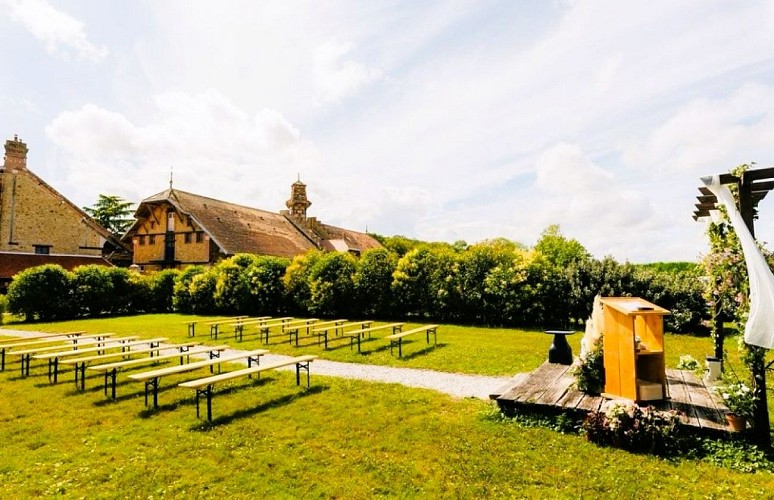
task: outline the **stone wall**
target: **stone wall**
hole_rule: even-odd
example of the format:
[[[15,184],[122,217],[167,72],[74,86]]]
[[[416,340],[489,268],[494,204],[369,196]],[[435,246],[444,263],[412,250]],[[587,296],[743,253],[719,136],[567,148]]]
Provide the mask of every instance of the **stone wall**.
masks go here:
[[[89,255],[101,255],[105,239],[90,223],[83,212],[26,168],[26,145],[16,138],[6,142],[6,154],[3,167],[0,171],[0,250],[5,251],[33,253],[37,250],[42,253],[45,249],[52,254]]]

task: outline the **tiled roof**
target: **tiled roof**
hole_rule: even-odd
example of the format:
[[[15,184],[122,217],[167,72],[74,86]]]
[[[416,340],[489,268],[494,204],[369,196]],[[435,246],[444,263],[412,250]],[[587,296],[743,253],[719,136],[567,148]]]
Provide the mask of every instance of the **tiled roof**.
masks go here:
[[[381,247],[381,244],[374,238],[368,234],[345,229],[325,224],[321,224],[331,240],[337,239],[344,240],[350,250],[354,249],[355,250],[364,251],[369,249]]]
[[[191,217],[213,240],[227,254],[246,253],[290,257],[303,253],[312,248],[316,248],[315,244],[293,226],[283,215],[231,203],[173,189],[152,196],[142,201],[136,217],[141,217],[142,204],[166,201],[174,205],[178,211]]]
[[[210,236],[225,254],[248,253],[286,257],[291,258],[314,248],[318,248],[318,241],[326,239],[342,239],[350,249],[364,250],[381,246],[378,242],[369,235],[332,226],[322,225],[326,233],[315,240],[313,230],[298,222],[292,222],[286,215],[235,204],[174,189],[170,189],[149,197],[141,202],[136,214],[138,221],[126,234],[125,239],[131,238],[136,227],[148,209],[146,205],[167,202],[172,204],[179,213],[187,215]]]
[[[31,267],[47,264],[57,264],[70,271],[79,266],[85,265],[94,264],[112,267],[111,263],[101,257],[97,256],[63,255],[50,255],[8,252],[0,252],[0,279],[10,279],[19,272]]]

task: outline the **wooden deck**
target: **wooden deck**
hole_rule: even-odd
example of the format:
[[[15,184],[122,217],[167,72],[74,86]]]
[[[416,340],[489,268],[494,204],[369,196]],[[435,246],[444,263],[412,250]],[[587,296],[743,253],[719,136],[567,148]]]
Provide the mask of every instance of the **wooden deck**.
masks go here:
[[[490,396],[506,414],[522,411],[567,412],[582,416],[591,411],[597,411],[606,400],[603,396],[585,394],[573,388],[574,377],[568,372],[569,366],[545,362],[539,368],[523,377],[514,379],[514,384],[509,388],[505,387]],[[667,400],[647,402],[650,405],[663,410],[675,409],[681,413],[681,422],[700,431],[708,433],[724,433],[730,431],[724,415],[729,410],[721,403],[717,403],[704,383],[691,372],[667,369]]]

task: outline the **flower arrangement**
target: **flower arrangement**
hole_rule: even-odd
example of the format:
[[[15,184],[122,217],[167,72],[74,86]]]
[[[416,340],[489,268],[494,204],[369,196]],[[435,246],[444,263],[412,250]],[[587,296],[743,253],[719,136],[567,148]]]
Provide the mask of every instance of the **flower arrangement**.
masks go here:
[[[755,403],[752,390],[744,382],[739,381],[732,383],[715,387],[715,392],[721,397],[723,401],[729,409],[731,413],[751,419],[754,414]]]
[[[673,410],[667,411],[661,411],[649,406],[641,407],[632,402],[626,401],[607,401],[598,412],[591,412],[584,421],[583,428],[588,440],[597,444],[617,447],[636,452],[643,452],[666,455],[674,450],[679,429],[679,413]]]
[[[591,349],[580,356],[578,362],[573,368],[571,373],[575,376],[575,387],[580,391],[593,394],[599,394],[604,387],[605,380],[603,348],[602,341],[600,338]]]

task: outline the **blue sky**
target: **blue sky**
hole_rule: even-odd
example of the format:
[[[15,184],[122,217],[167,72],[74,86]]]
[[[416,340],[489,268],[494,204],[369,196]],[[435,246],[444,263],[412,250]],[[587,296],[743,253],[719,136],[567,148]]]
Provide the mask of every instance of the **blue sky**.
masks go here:
[[[92,204],[99,194],[117,194],[135,202],[166,188],[173,167],[176,188],[269,210],[281,210],[297,175],[308,185],[311,214],[328,223],[389,235],[401,234],[426,240],[476,241],[502,236],[531,246],[549,224],[559,224],[564,234],[577,239],[596,256],[612,255],[622,261],[695,260],[705,251],[704,224],[690,218],[700,176],[724,172],[740,163],[754,161],[763,167],[774,165],[774,1],[629,1],[328,2],[184,1],[99,2],[30,0],[0,0],[0,139],[18,136],[30,146],[29,167],[80,206]],[[763,201],[757,235],[767,242],[774,236],[774,199]]]

